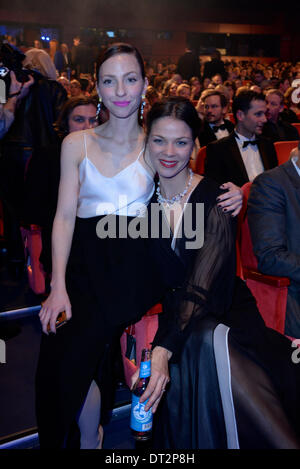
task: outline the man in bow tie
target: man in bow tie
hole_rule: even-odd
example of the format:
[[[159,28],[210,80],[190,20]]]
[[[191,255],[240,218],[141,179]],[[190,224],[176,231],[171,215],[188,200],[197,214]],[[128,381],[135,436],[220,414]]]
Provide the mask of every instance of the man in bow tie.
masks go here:
[[[236,123],[234,131],[228,136],[207,145],[205,165],[205,175],[214,179],[221,184],[229,180],[233,182],[236,186],[242,187],[246,182],[251,181],[259,174],[266,170],[271,169],[278,165],[277,156],[273,143],[269,140],[261,136],[263,127],[266,121],[266,103],[263,95],[251,90],[243,90],[233,99],[232,109]]]
[[[204,119],[199,134],[200,147],[206,146],[209,143],[227,136],[233,131],[234,127],[231,121],[223,118],[226,113],[228,104],[227,98],[219,92],[214,90],[206,90],[202,96],[204,112]]]

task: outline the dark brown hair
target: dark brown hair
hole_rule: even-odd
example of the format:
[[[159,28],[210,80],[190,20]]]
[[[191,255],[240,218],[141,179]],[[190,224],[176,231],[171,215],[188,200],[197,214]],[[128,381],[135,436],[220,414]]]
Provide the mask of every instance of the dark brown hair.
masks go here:
[[[144,62],[142,57],[138,49],[131,45],[126,43],[114,43],[105,49],[100,55],[97,62],[96,69],[96,76],[97,82],[99,77],[99,71],[101,66],[105,61],[114,56],[121,54],[131,54],[135,56],[140,67],[143,79],[145,79],[145,73]]]
[[[88,105],[92,104],[97,108],[97,96],[77,96],[79,97],[74,97],[67,100],[64,105],[59,115],[57,120],[54,124],[54,128],[57,134],[60,138],[64,138],[69,132],[68,119],[71,113],[75,108],[79,106]]]
[[[175,96],[173,97],[167,97],[161,100],[154,103],[150,110],[147,114],[146,125],[146,134],[148,139],[153,124],[157,119],[165,117],[172,117],[181,120],[186,123],[191,130],[194,141],[199,133],[200,125],[201,121],[195,108],[191,101],[183,97],[179,96]]]
[[[232,110],[234,117],[237,123],[236,115],[238,110],[240,110],[246,113],[248,112],[251,106],[251,102],[259,100],[261,101],[265,101],[265,97],[262,93],[258,93],[254,91],[247,89],[241,91],[234,97],[232,105]]]

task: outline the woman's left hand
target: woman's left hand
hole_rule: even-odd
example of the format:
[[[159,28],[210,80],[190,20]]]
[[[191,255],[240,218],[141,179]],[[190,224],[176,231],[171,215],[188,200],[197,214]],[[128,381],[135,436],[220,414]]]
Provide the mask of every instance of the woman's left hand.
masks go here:
[[[238,215],[242,207],[243,203],[243,192],[241,188],[230,182],[221,185],[220,188],[223,189],[229,189],[224,194],[220,195],[217,199],[218,207],[222,208],[224,212],[232,212],[231,214],[233,217]]]
[[[170,380],[169,375],[168,365],[168,361],[171,357],[172,353],[162,347],[158,346],[153,349],[152,353],[151,362],[151,375],[150,380],[146,389],[140,399],[141,403],[149,399],[145,407],[145,411],[148,411],[152,406],[152,413],[155,413],[156,410],[167,385]],[[132,377],[132,390],[134,383],[139,379],[139,368]]]

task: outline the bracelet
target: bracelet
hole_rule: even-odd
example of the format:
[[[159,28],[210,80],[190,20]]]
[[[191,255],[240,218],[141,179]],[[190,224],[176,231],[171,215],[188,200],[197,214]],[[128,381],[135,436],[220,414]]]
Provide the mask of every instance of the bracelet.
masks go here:
[[[19,92],[13,93],[8,95],[8,98],[12,98],[17,96],[21,94],[21,91],[17,91]]]

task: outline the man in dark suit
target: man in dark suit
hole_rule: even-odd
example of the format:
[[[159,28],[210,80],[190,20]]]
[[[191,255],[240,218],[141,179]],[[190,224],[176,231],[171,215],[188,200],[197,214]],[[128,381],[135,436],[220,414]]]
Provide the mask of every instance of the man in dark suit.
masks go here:
[[[220,139],[230,134],[234,130],[234,126],[231,121],[223,118],[226,113],[228,102],[225,96],[219,92],[214,90],[205,90],[205,91],[201,98],[204,104],[204,117],[199,134],[200,147],[206,146],[209,143]]]
[[[56,51],[54,58],[54,62],[55,66],[59,73],[60,74],[68,68],[68,67],[71,68],[71,56],[69,52],[67,44],[62,43],[60,46],[60,50]]]
[[[254,252],[258,260],[258,267],[261,272],[271,275],[288,277],[291,281],[288,292],[286,311],[285,334],[295,338],[300,338],[300,215],[300,150],[297,148],[292,151],[290,160],[279,166],[258,176],[252,184],[248,205],[248,218]]]
[[[267,114],[266,112],[267,121],[264,125],[262,135],[270,139],[274,142],[281,141],[286,141],[299,140],[299,135],[297,129],[289,123],[283,120],[280,115],[284,109],[284,95],[280,90],[276,89],[269,89],[266,93]]]
[[[184,54],[179,58],[177,68],[177,73],[180,74],[183,80],[190,80],[192,77],[197,76],[195,77],[200,77],[200,64],[198,55],[193,52],[189,47],[187,47]]]
[[[240,187],[249,181],[251,181],[259,174],[278,165],[276,153],[273,143],[261,136],[263,126],[266,121],[266,103],[263,95],[249,90],[243,90],[233,100],[232,108],[236,123],[235,130],[229,136],[208,144],[206,149],[205,174],[221,184],[227,181],[231,181],[236,185]]]
[[[227,80],[227,73],[225,69],[225,65],[223,61],[221,59],[221,55],[219,51],[220,50],[214,50],[212,54],[211,55],[211,60],[206,62],[205,63],[204,65],[203,78],[207,78],[205,77],[211,78],[217,74],[221,75],[223,81]]]

